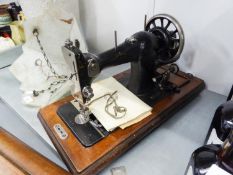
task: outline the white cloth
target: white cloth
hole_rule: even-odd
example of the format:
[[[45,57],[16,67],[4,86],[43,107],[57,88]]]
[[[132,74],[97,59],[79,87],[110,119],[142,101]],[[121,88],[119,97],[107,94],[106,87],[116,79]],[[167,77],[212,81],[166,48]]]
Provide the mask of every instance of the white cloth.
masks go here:
[[[36,17],[43,14],[44,10],[47,10],[50,6],[52,4],[53,0],[29,0],[31,1],[25,0],[18,0],[22,8],[24,13],[27,18],[27,19]]]
[[[58,0],[54,2],[50,2],[48,1],[41,1],[42,5],[37,7],[39,8],[46,6],[43,10],[40,9],[41,13],[37,13],[34,17],[27,18],[24,24],[26,40],[26,42],[23,46],[23,54],[14,62],[10,68],[10,70],[13,74],[21,83],[20,89],[23,91],[23,102],[30,106],[41,107],[49,104],[59,99],[65,95],[69,95],[74,82],[68,81],[62,85],[55,86],[59,89],[55,93],[51,94],[48,90],[41,94],[37,97],[32,97],[32,90],[40,90],[47,89],[52,82],[57,79],[51,78],[48,80],[46,75],[52,75],[50,70],[47,65],[42,54],[39,46],[37,42],[36,37],[32,34],[33,29],[37,28],[39,32],[39,38],[46,54],[48,56],[49,60],[56,72],[60,75],[67,75],[69,76],[71,72],[63,56],[61,48],[69,37],[71,40],[78,39],[80,42],[82,52],[87,52],[87,49],[85,41],[79,29],[78,23],[73,13],[68,12],[61,8],[63,2]],[[30,4],[35,1],[29,2],[26,3],[21,5],[24,7],[26,11],[28,10],[26,6],[27,3]],[[41,60],[41,66],[36,66],[36,60]],[[71,21],[71,23],[64,22],[66,21]],[[35,6],[36,3],[32,5]],[[56,4],[59,2],[59,5]],[[47,4],[48,6],[44,5]]]
[[[18,0],[20,4],[27,19],[33,18],[44,14],[44,10],[45,11],[51,8],[52,5],[58,9],[63,9],[63,10],[72,14],[75,16],[76,20],[79,20],[79,0],[68,0],[70,1],[64,0],[25,0]],[[61,14],[59,13],[55,14],[57,15],[57,16]],[[60,16],[64,17],[64,13]]]

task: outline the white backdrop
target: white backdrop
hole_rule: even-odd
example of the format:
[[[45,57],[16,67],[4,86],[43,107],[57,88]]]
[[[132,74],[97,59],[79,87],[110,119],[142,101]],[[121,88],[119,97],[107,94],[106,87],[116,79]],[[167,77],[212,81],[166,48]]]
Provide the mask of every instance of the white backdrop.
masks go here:
[[[233,82],[233,8],[233,0],[178,0],[174,1],[170,0],[108,0],[80,0],[80,16],[83,29],[90,51],[98,53],[114,46],[113,31],[117,29],[119,42],[123,41],[127,37],[136,32],[143,29],[143,25],[144,15],[147,14],[150,18],[155,13],[168,13],[178,19],[184,29],[186,38],[186,43],[182,57],[179,61],[179,64],[182,70],[193,73],[199,77],[205,80],[208,88],[209,89],[222,94],[227,94]]]
[[[144,24],[144,15],[147,14],[151,17],[153,10],[153,0],[92,0],[79,0],[81,22],[90,51],[99,52],[103,51],[114,46],[114,30],[118,30],[118,41],[121,42],[134,33],[138,31],[143,30]]]

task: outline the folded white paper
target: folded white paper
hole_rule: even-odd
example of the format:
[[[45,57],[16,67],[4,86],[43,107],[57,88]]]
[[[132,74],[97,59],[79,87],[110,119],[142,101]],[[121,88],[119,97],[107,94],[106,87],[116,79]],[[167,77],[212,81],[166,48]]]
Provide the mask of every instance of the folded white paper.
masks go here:
[[[114,129],[115,128],[141,117],[146,114],[152,110],[152,108],[146,104],[126,88],[120,83],[112,77],[105,79],[92,84],[92,87],[95,95],[93,99],[97,98],[107,93],[112,93],[117,90],[117,99],[116,101],[119,106],[124,106],[127,110],[126,114],[123,118],[117,119],[115,119],[105,112],[105,107],[107,99],[106,98],[102,98],[95,102],[90,105],[90,109],[91,111],[105,128],[106,130],[110,131]]]

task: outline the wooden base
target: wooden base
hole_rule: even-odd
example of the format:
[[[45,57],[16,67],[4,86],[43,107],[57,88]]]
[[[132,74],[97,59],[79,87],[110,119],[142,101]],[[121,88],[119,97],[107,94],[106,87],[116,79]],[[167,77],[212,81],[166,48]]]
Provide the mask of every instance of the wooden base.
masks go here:
[[[187,83],[188,76],[184,73],[180,72],[176,75],[172,75],[169,80],[181,86],[181,90],[180,93],[175,93],[164,98],[160,100],[155,104],[151,115],[146,118],[140,122],[129,127],[123,130],[122,129],[118,129],[113,132],[108,136],[91,147],[86,148],[76,139],[72,133],[63,122],[59,117],[56,112],[59,106],[72,100],[72,97],[68,97],[62,100],[48,106],[44,108],[39,111],[38,116],[49,136],[63,159],[73,174],[80,175],[93,175],[98,173],[112,161],[118,157],[139,141],[166,120],[171,117],[173,113],[184,106],[189,101],[199,94],[204,87],[204,82],[196,77],[192,77]],[[67,139],[62,140],[54,129],[54,125],[60,124],[65,131],[68,135]],[[124,77],[125,73],[121,73],[116,76],[116,78]]]

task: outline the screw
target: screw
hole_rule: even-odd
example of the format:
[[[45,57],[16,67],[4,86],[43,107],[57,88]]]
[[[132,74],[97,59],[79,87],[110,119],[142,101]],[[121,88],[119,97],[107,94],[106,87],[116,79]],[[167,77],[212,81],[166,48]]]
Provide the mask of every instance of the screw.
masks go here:
[[[33,33],[34,36],[38,36],[39,34],[39,32],[37,28],[34,28],[32,33]]]

